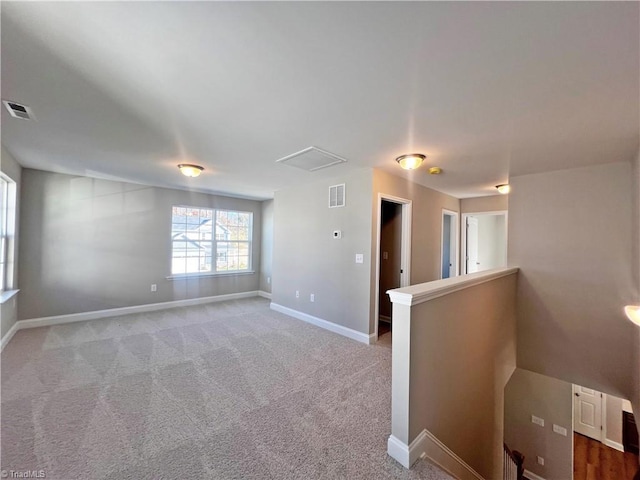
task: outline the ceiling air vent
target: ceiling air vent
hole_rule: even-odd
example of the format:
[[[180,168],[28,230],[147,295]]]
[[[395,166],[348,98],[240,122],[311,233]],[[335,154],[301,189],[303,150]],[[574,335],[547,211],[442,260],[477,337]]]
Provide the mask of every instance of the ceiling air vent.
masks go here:
[[[3,100],[5,106],[12,117],[23,119],[30,120],[34,119],[34,117],[30,107],[16,103],[11,101]]]
[[[329,208],[344,207],[345,205],[345,184],[340,184],[329,187]]]
[[[275,162],[303,169],[311,172],[334,165],[347,162],[347,160],[333,153],[312,146],[305,149],[282,158]]]

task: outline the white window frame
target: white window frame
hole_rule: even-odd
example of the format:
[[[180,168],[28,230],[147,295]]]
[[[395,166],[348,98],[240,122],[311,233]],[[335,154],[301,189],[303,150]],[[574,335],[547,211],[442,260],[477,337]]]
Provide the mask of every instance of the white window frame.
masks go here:
[[[233,275],[252,274],[256,272],[253,269],[253,253],[252,249],[253,243],[253,212],[247,211],[224,208],[217,208],[201,207],[189,205],[173,205],[171,212],[172,219],[170,236],[171,240],[170,251],[170,264],[169,269],[171,273],[167,278],[200,277],[210,276]],[[174,233],[173,226],[173,208],[186,208],[210,211],[212,220],[212,231],[210,240],[202,240],[211,243],[211,270],[207,271],[183,273],[173,273],[173,237]],[[218,214],[220,212],[225,212],[250,214],[249,235],[249,240],[218,239],[216,231]],[[230,243],[243,243],[247,244],[248,254],[248,265],[246,269],[232,270],[217,270],[218,250],[218,243]]]
[[[16,184],[11,178],[0,172],[0,301],[8,299],[15,290],[15,277],[14,273],[15,263],[15,244],[16,216],[17,200],[16,195],[17,191]]]

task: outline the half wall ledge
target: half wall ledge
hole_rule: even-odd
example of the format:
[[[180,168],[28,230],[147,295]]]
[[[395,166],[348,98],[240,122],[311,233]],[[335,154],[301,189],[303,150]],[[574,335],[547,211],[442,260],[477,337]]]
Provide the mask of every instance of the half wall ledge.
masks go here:
[[[460,480],[477,480],[483,478],[503,478],[503,421],[504,387],[516,367],[516,306],[518,267],[507,267],[400,288],[388,291],[393,307],[391,434],[388,441],[388,454],[406,468],[423,456]],[[472,409],[467,408],[470,391],[479,399]]]
[[[409,286],[390,290],[386,292],[390,297],[392,303],[409,306],[413,306],[454,292],[468,288],[519,272],[519,267],[505,267],[464,275]]]

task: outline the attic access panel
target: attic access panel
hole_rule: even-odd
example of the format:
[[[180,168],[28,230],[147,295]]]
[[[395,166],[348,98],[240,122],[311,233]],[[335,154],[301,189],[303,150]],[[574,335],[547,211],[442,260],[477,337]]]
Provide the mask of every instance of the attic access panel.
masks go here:
[[[312,146],[305,149],[277,160],[276,163],[280,163],[312,172],[338,164],[347,162],[346,159],[337,155],[313,146]]]

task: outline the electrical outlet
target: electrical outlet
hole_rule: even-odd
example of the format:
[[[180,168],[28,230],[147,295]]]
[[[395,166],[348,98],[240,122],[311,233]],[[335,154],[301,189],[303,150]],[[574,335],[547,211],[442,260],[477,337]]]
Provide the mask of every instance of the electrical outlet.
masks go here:
[[[315,302],[315,294],[311,293],[310,296],[310,302]]]
[[[554,424],[553,425],[553,432],[565,436],[567,436],[567,429],[558,425]]]
[[[544,458],[540,456],[537,456],[537,463],[542,466],[544,466]]]
[[[298,290],[296,290],[295,295],[296,298],[299,298],[300,296],[300,294]]]
[[[362,254],[355,254],[355,263],[360,264],[362,264],[364,260],[364,255]]]
[[[151,284],[151,292],[156,292],[157,290],[157,284]]]
[[[538,425],[542,427],[544,427],[544,419],[541,418],[534,415],[532,415],[531,418],[531,422]]]

